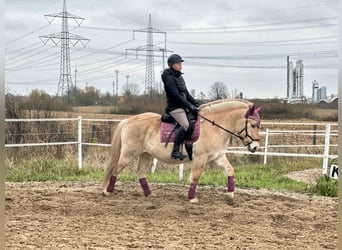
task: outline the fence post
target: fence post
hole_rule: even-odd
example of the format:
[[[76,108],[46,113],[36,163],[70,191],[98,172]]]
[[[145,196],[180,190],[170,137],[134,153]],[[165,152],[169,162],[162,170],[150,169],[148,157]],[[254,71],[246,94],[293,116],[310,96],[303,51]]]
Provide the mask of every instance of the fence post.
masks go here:
[[[266,128],[265,140],[265,144],[264,157],[264,165],[268,164],[267,163],[267,159],[268,145],[269,130],[270,129]]]
[[[78,169],[81,170],[82,168],[82,118],[80,115],[78,118]]]
[[[179,165],[179,181],[182,181],[183,180],[184,172],[184,164],[182,163],[180,164]]]
[[[329,156],[330,140],[330,124],[327,124],[326,127],[325,137],[325,141],[323,157],[322,175],[327,175],[328,173],[328,160]]]
[[[317,130],[317,126],[315,123],[313,126],[313,143],[311,144],[316,145],[316,138]]]
[[[158,160],[155,158],[154,157],[152,164],[151,173],[154,174],[157,166]]]

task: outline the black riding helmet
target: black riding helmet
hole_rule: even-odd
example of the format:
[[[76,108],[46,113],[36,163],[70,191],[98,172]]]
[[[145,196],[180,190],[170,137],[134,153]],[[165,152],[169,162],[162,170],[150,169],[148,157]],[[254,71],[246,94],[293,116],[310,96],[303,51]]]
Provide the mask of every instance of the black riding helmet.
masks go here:
[[[177,54],[173,54],[169,56],[167,62],[169,67],[170,67],[175,63],[180,62],[184,62],[184,61],[181,56],[180,56]]]

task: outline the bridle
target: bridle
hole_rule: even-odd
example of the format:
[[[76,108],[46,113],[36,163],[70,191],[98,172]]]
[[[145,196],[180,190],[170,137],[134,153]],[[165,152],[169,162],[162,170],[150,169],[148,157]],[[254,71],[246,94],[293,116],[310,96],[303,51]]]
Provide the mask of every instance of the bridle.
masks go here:
[[[260,141],[260,139],[255,139],[251,136],[248,133],[247,125],[248,121],[247,120],[248,118],[245,119],[245,126],[240,132],[236,133],[233,132],[225,128],[218,124],[213,120],[211,120],[198,113],[198,116],[211,123],[212,125],[217,127],[234,136],[238,138],[243,141],[244,141],[245,138],[249,138],[251,140],[246,144],[243,145],[246,146],[246,147],[252,143],[254,141]],[[245,132],[245,136],[244,137],[240,134],[244,132]]]

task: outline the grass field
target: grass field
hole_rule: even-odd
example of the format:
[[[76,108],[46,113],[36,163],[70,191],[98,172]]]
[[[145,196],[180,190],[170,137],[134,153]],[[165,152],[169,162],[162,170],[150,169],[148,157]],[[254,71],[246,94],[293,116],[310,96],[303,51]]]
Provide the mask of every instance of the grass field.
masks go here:
[[[315,184],[309,184],[299,181],[295,181],[284,176],[291,171],[305,170],[313,166],[319,166],[320,162],[316,160],[309,159],[298,161],[294,161],[276,160],[266,165],[259,163],[254,163],[246,156],[241,156],[234,159],[232,163],[235,168],[235,182],[237,187],[244,188],[264,189],[278,191],[287,191],[323,195],[337,197],[337,181],[331,180],[323,177]],[[77,170],[77,160],[75,156],[71,155],[67,155],[64,159],[59,160],[49,156],[40,156],[18,161],[6,160],[6,181],[13,182],[40,181],[101,181],[103,178],[103,171],[104,163],[101,168],[92,166],[86,164],[82,170]],[[189,184],[190,165],[185,163],[184,172],[184,180],[178,181],[178,165],[166,165],[161,163],[154,174],[149,174],[147,179],[151,182],[164,183],[174,183]],[[202,175],[200,181],[200,185],[226,186],[226,178],[223,173],[222,169],[216,169],[208,166]],[[132,164],[125,169],[117,178],[121,181],[137,181],[138,178],[135,172],[136,165]]]

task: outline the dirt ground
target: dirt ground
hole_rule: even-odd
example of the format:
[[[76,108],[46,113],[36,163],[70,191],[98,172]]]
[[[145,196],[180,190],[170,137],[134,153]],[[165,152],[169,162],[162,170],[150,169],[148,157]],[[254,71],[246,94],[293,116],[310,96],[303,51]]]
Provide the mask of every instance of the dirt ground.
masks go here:
[[[312,168],[314,169],[310,169],[299,171],[290,172],[284,176],[294,180],[304,182],[306,183],[313,184],[317,183],[317,181],[322,174],[322,168]]]
[[[6,183],[5,201],[6,211],[6,249],[269,249],[337,249],[337,225],[338,215],[336,198],[321,197],[256,190],[236,189],[234,205],[227,205],[223,196],[224,188],[198,186],[199,204],[190,204],[186,198],[188,187],[181,185],[150,184],[155,197],[144,197],[138,183],[118,182],[114,196],[110,198],[101,196],[101,184],[97,182],[47,182],[45,183]]]

